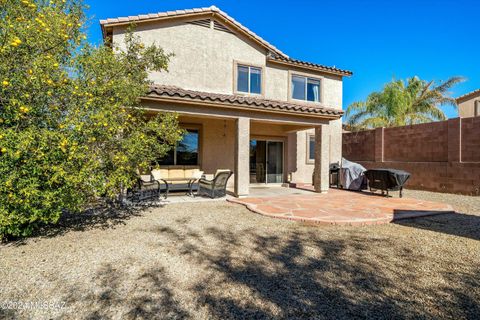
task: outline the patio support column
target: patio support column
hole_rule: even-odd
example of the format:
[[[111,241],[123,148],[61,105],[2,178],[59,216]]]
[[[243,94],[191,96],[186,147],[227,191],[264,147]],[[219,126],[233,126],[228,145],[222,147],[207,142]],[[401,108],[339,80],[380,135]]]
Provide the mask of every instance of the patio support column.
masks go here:
[[[235,185],[234,190],[236,198],[237,197],[245,196],[249,194],[249,155],[250,133],[250,119],[246,117],[239,117],[236,121],[236,129],[235,152]]]
[[[329,129],[328,125],[322,125],[315,128],[315,141],[314,178],[314,186],[315,192],[324,193],[328,191],[329,187]]]

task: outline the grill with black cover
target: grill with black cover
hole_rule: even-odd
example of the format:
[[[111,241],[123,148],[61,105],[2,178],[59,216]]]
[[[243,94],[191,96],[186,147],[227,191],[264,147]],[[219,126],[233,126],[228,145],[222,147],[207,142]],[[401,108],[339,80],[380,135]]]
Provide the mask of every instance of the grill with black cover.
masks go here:
[[[389,191],[400,191],[400,198],[402,197],[402,193],[404,184],[406,183],[410,176],[410,173],[401,170],[393,169],[370,169],[365,172],[365,176],[367,177],[370,191],[377,190],[381,190],[383,195],[385,191],[387,195]]]

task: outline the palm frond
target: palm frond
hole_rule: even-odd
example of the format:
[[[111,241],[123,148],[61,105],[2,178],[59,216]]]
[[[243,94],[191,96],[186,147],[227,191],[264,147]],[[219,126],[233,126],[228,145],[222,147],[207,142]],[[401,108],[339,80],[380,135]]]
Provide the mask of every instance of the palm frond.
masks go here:
[[[444,82],[432,89],[432,91],[436,91],[443,94],[447,93],[449,89],[450,89],[455,85],[459,83],[464,82],[466,79],[463,77],[459,76],[455,76],[450,78]]]

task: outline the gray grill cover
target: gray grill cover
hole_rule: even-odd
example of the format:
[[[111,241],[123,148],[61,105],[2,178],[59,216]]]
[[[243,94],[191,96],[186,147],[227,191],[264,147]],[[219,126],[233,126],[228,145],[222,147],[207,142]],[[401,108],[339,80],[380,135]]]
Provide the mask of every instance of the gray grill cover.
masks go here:
[[[340,182],[344,189],[355,190],[362,190],[367,189],[367,181],[364,173],[366,170],[363,166],[357,163],[349,161],[344,158],[342,158],[340,173]]]

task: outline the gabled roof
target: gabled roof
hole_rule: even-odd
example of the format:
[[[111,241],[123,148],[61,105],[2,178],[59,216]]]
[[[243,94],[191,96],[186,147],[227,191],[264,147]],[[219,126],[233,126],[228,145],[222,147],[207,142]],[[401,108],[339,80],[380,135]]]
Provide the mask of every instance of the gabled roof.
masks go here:
[[[480,89],[478,89],[463,95],[456,98],[457,103],[459,103],[465,101],[474,96],[479,95],[480,95]]]
[[[165,100],[172,101],[176,100],[218,105],[229,106],[246,107],[253,110],[266,111],[272,111],[321,116],[334,119],[340,118],[344,114],[342,110],[324,106],[319,104],[304,103],[298,103],[286,101],[281,101],[266,99],[258,97],[211,93],[183,89],[175,86],[159,85],[151,85],[145,98],[150,98],[160,100]]]
[[[209,17],[215,18],[237,32],[247,37],[268,51],[268,55],[267,60],[272,62],[285,64],[309,70],[318,71],[344,76],[350,76],[354,73],[350,71],[313,63],[293,59],[243,25],[215,6],[205,8],[199,8],[171,11],[133,16],[104,19],[100,21],[102,32],[105,38],[109,31],[113,26],[128,25],[134,23],[161,21],[172,19],[187,18],[197,19]]]
[[[231,25],[235,29],[253,40],[268,50],[272,51],[288,59],[287,55],[241,24],[224,12],[215,6],[212,6],[207,8],[198,8],[172,11],[162,12],[151,14],[145,14],[141,15],[106,19],[104,20],[100,20],[100,22],[104,36],[106,28],[121,25],[142,22],[147,22],[164,20],[182,17],[192,17],[209,15],[213,17],[216,17]]]

